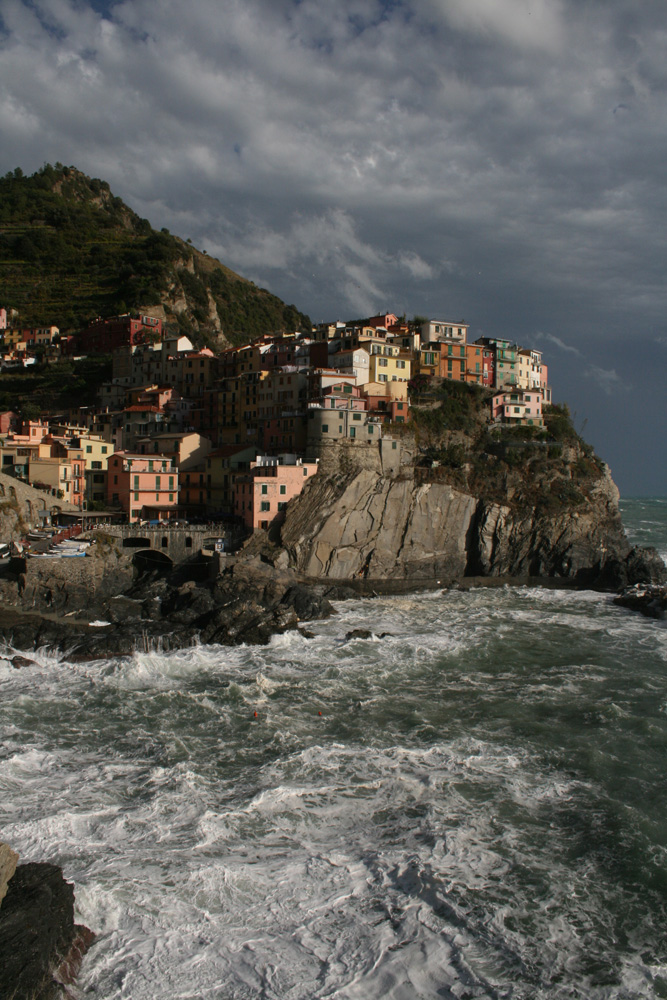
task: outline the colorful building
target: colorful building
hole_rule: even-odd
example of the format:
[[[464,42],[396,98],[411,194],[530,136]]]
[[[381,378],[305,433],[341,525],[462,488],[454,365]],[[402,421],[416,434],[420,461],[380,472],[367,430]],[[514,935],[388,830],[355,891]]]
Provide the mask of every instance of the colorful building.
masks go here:
[[[178,515],[178,470],[174,456],[156,454],[151,457],[135,453],[121,451],[114,453],[108,464],[107,501],[111,507],[119,507],[127,514],[130,524],[145,519],[170,520]]]
[[[504,390],[493,395],[491,402],[492,419],[502,424],[521,424],[543,426],[542,407],[542,394],[540,390],[524,390],[518,388],[512,391]]]
[[[267,529],[284,519],[286,506],[291,499],[299,494],[310,477],[317,472],[317,462],[304,462],[295,456],[281,456],[277,458],[266,456],[260,456],[252,463],[248,473],[237,477],[234,486],[234,512],[244,523],[248,530]]]

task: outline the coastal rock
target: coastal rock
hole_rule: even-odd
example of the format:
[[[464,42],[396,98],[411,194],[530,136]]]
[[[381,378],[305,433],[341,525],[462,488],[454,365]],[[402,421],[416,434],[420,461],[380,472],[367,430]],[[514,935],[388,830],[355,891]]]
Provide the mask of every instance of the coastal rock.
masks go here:
[[[67,989],[77,974],[83,955],[95,937],[90,930],[74,923],[74,887],[64,879],[61,869],[54,865],[45,863],[29,863],[18,866],[8,885],[6,895],[0,907],[0,996],[17,1000],[61,1000],[71,996]]]
[[[520,478],[512,489],[505,488],[506,502],[474,495],[447,481],[425,481],[425,473],[410,461],[389,472],[378,458],[374,467],[368,449],[362,453],[363,461],[355,468],[353,449],[346,449],[344,466],[334,452],[325,456],[319,474],[311,479],[298,499],[289,506],[281,537],[294,570],[305,578],[356,581],[406,580],[416,586],[448,585],[464,577],[563,578],[582,586],[616,589],[632,576],[639,579],[653,578],[662,564],[643,552],[631,553],[618,510],[618,492],[606,466],[589,485],[587,499],[576,490],[576,503],[554,501],[550,504],[509,499],[510,494],[519,494]]]
[[[660,620],[667,618],[667,585],[649,585],[635,584],[634,586],[627,588],[613,600],[616,605],[637,611],[646,616]]]
[[[7,891],[7,884],[14,874],[20,856],[15,852],[5,842],[0,842],[0,905]]]

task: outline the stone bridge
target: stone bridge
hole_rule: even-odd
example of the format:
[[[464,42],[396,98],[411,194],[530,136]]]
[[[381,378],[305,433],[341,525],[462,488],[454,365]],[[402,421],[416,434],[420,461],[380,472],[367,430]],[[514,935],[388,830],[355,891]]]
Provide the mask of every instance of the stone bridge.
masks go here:
[[[173,564],[178,564],[203,552],[227,552],[235,549],[244,536],[239,531],[238,527],[225,524],[194,525],[173,527],[167,526],[158,526],[108,525],[104,524],[90,532],[91,539],[98,532],[122,539],[122,547],[130,553],[148,550],[166,557]]]

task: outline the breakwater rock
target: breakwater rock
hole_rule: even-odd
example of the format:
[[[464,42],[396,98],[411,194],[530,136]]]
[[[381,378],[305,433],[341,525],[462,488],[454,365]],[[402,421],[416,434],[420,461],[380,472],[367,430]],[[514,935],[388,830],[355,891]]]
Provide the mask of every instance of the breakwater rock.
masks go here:
[[[664,621],[667,617],[667,585],[653,585],[637,584],[633,586],[625,589],[614,599],[614,603],[622,607],[637,611],[646,616]]]
[[[75,980],[84,954],[94,939],[94,934],[85,927],[74,923],[74,887],[65,880],[59,867],[46,863],[16,864],[17,856],[7,845],[0,844],[0,897],[6,889],[0,908],[0,996],[14,1000],[62,1000],[71,996],[68,988]]]

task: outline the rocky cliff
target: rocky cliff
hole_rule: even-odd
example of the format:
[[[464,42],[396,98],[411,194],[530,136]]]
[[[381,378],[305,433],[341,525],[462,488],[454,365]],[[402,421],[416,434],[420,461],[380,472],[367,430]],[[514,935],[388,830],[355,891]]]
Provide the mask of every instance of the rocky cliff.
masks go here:
[[[531,460],[508,462],[479,450],[455,468],[425,461],[417,440],[407,435],[377,446],[347,442],[322,449],[319,473],[309,481],[298,501],[290,505],[280,538],[293,568],[305,577],[320,578],[412,581],[416,584],[447,584],[467,576],[562,578],[581,585],[615,588],[640,579],[660,579],[662,563],[651,556],[632,550],[625,536],[618,507],[618,491],[606,466],[586,461],[582,449],[575,443],[551,458],[539,450],[535,458],[539,468],[531,468]],[[479,474],[480,461],[489,464],[484,475]]]

